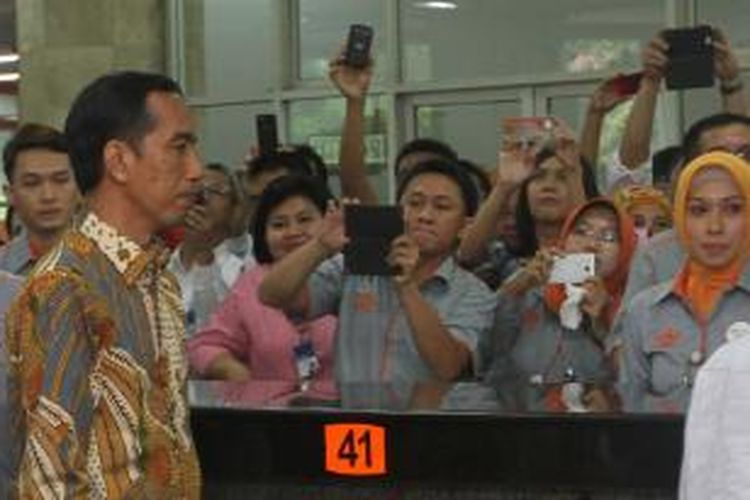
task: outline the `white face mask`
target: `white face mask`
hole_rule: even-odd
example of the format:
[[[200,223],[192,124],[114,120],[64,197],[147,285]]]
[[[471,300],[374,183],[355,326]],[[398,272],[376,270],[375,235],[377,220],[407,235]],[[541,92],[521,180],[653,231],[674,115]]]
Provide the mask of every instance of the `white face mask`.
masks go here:
[[[638,240],[638,245],[642,245],[648,242],[651,236],[648,227],[636,227],[635,230]]]

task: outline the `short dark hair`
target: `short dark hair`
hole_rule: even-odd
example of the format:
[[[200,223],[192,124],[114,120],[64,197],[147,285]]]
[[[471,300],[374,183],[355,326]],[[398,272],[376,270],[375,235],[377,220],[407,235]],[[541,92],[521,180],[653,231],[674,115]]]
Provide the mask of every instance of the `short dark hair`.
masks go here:
[[[458,165],[464,168],[471,178],[480,200],[484,200],[489,194],[492,188],[489,178],[485,170],[477,164],[467,159],[459,159],[457,162]]]
[[[314,177],[319,177],[308,162],[303,155],[295,151],[288,151],[284,150],[260,154],[248,162],[247,167],[247,172],[250,177],[256,176],[266,172],[276,171],[280,169],[286,169],[290,175],[302,175]]]
[[[3,166],[5,175],[8,183],[12,183],[12,178],[15,171],[17,157],[21,152],[33,149],[42,149],[61,153],[68,154],[68,144],[64,135],[56,129],[43,124],[31,123],[27,123],[17,130],[17,131],[4,147],[3,154]]]
[[[328,203],[333,197],[325,184],[319,179],[305,175],[288,175],[276,179],[267,186],[261,195],[252,228],[253,240],[253,251],[257,262],[265,265],[274,261],[269,249],[266,237],[266,226],[272,211],[287,199],[296,196],[301,196],[309,199],[324,215]]]
[[[103,152],[105,146],[110,140],[117,139],[124,140],[137,149],[144,136],[154,128],[155,122],[146,105],[148,94],[154,92],[163,92],[183,95],[181,88],[175,81],[165,75],[131,71],[111,73],[98,78],[85,87],[78,95],[72,105],[65,124],[65,132],[70,145],[70,156],[78,186],[82,193],[88,193],[100,183],[104,170]]]
[[[750,117],[731,113],[717,113],[701,119],[692,124],[684,136],[681,147],[683,161],[685,165],[702,154],[700,142],[704,134],[709,131],[714,129],[737,124],[750,128]]]
[[[324,160],[313,147],[307,144],[293,145],[294,150],[307,164],[314,176],[315,176],[327,183],[328,179],[328,171]]]
[[[465,214],[472,217],[476,212],[478,208],[478,194],[470,176],[466,171],[455,162],[439,159],[432,159],[420,163],[405,173],[399,183],[397,190],[397,200],[401,200],[403,195],[411,181],[417,177],[424,174],[438,174],[450,178],[459,188],[465,208]]]
[[[394,170],[398,175],[400,170],[399,166],[402,160],[407,156],[414,153],[431,153],[440,158],[451,161],[458,161],[458,155],[455,150],[448,145],[438,140],[427,138],[418,138],[404,144],[396,157]]]
[[[536,178],[532,176],[524,180],[520,187],[519,199],[515,211],[515,221],[518,238],[518,245],[514,247],[513,252],[517,257],[529,257],[534,255],[540,247],[536,234],[536,225],[532,214],[528,196],[528,186]],[[595,174],[592,166],[582,155],[580,159],[582,167],[582,182],[585,196],[588,200],[599,197]],[[533,168],[538,169],[544,161],[556,155],[555,150],[548,148],[544,148],[536,155]]]

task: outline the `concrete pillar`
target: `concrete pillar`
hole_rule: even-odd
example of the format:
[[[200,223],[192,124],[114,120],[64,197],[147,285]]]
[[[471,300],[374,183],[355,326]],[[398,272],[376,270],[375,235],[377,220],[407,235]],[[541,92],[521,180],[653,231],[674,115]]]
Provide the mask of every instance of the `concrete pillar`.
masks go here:
[[[21,76],[19,98],[20,121],[37,121],[59,127],[63,125],[70,103],[84,85],[96,77],[109,71],[129,69],[165,72],[167,47],[165,23],[166,9],[165,0],[16,0],[18,49],[21,56],[20,67]]]

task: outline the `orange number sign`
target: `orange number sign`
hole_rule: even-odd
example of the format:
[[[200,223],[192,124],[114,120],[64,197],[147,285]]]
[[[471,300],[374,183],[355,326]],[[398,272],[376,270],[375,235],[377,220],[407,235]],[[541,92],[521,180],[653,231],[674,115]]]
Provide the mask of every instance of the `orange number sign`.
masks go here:
[[[376,425],[362,424],[328,424],[324,426],[325,438],[325,465],[326,471],[343,475],[365,476],[370,475],[380,475],[387,473],[386,462],[386,444],[385,440],[386,432],[384,427]]]

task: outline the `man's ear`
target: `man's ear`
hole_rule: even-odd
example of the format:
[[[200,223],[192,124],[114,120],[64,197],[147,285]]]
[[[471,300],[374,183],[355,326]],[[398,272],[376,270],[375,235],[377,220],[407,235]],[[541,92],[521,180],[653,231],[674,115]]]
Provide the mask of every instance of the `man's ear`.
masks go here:
[[[126,183],[132,173],[132,169],[135,159],[135,153],[130,145],[121,140],[113,139],[105,144],[103,152],[104,168],[103,176],[110,177],[115,183]]]
[[[9,182],[3,186],[3,194],[5,194],[5,199],[8,200],[8,204],[13,208],[16,204],[16,194]]]

